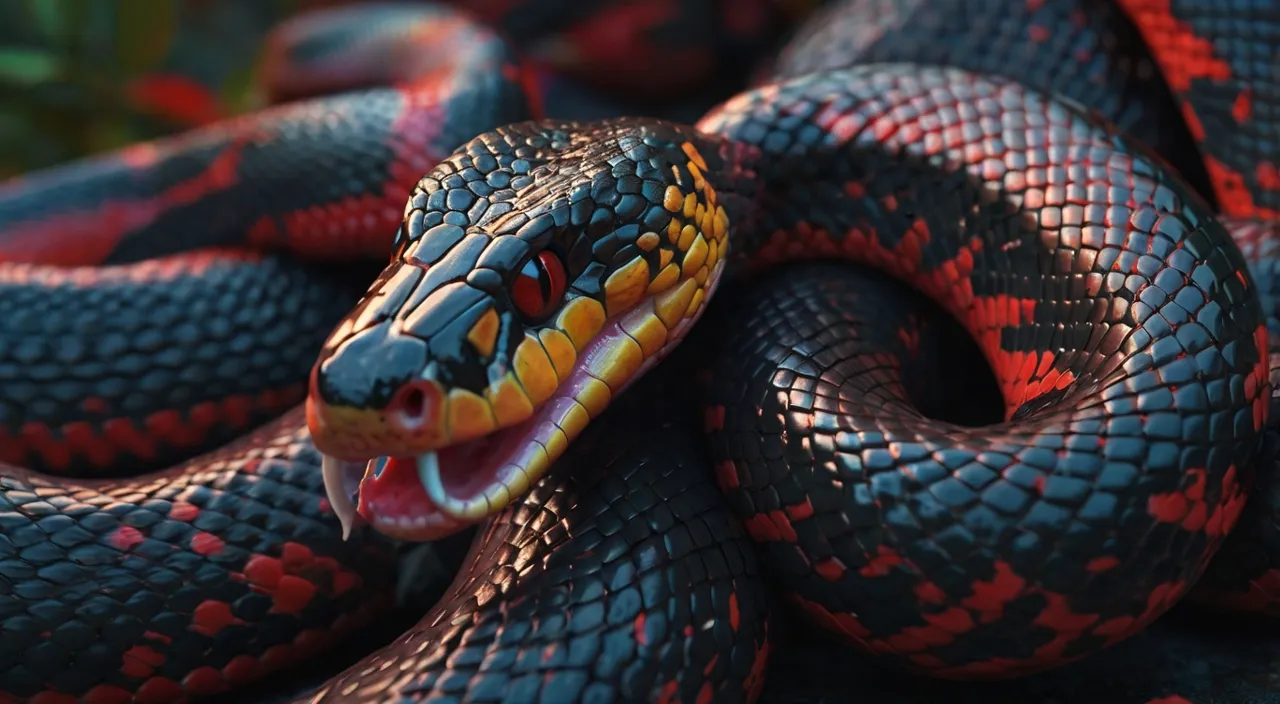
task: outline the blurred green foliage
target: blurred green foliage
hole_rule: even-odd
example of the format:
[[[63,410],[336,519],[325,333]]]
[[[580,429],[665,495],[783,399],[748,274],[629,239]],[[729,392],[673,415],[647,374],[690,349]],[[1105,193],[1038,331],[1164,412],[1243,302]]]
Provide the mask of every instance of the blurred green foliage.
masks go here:
[[[8,0],[0,3],[0,178],[183,129],[229,114],[242,112],[260,103],[251,86],[266,32],[283,17],[309,4],[306,0]]]

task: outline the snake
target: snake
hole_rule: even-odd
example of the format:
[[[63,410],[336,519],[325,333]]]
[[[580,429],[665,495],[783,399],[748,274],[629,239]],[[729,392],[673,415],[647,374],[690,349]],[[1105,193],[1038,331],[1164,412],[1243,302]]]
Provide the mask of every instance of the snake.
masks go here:
[[[197,132],[28,176],[0,188],[1,329],[0,546],[1,698],[14,701],[177,701],[229,691],[318,653],[386,605],[396,540],[433,540],[481,523],[465,566],[440,602],[405,634],[300,700],[579,701],[751,701],[761,696],[782,594],[801,623],[895,667],[945,678],[1015,677],[1114,652],[1185,596],[1240,611],[1273,609],[1267,439],[1272,274],[1275,81],[1259,58],[1280,19],[1257,3],[1047,1],[1007,9],[860,0],[821,11],[753,85],[690,125],[653,118],[539,119],[518,53],[485,26],[432,6],[359,5],[304,17],[282,29],[279,78],[294,101]],[[981,362],[995,372],[996,418],[976,424],[953,407]],[[290,74],[291,61],[339,48],[382,68],[375,80],[321,64],[311,81]],[[391,258],[368,291],[363,259]],[[321,350],[309,378],[286,369]],[[968,364],[944,353],[977,342]],[[740,302],[721,322],[703,310]],[[701,375],[673,375],[684,364],[709,366]],[[692,404],[704,439],[687,434]]]

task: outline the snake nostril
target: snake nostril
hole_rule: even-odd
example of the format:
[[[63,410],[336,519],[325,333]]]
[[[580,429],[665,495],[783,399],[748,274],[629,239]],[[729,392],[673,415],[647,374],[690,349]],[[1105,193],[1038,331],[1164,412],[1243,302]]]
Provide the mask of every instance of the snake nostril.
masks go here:
[[[389,418],[402,429],[406,431],[415,431],[425,426],[429,420],[431,409],[431,389],[425,388],[419,384],[411,384],[399,392],[388,409]]]

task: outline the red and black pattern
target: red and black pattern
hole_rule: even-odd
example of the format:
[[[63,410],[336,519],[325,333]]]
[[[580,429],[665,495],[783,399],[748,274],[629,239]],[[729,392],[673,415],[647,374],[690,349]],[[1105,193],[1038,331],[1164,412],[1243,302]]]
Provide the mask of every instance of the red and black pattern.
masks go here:
[[[565,457],[562,467],[481,530],[448,593],[414,626],[394,642],[297,701],[530,701],[743,702],[758,697],[768,655],[768,605],[757,559],[740,524],[728,513],[705,465],[694,420],[696,405],[690,394],[660,392],[629,395]],[[681,380],[669,367],[661,373],[673,385]]]
[[[1158,62],[1162,74],[1179,101],[1185,119],[1199,146],[1223,212],[1231,216],[1270,220],[1280,219],[1280,77],[1275,70],[1280,33],[1275,5],[1247,0],[1119,0],[1119,4],[1137,23]]]
[[[233,445],[169,471],[111,482],[70,482],[6,467],[0,479],[0,625],[7,636],[0,650],[0,701],[51,704],[74,702],[174,701],[231,690],[321,651],[389,605],[394,556],[390,543],[367,534],[343,543],[324,497],[319,461],[297,410]]]
[[[389,541],[364,531],[345,544],[325,495],[317,456],[299,409],[314,351],[388,254],[411,186],[435,161],[478,130],[526,117],[527,102],[506,46],[491,32],[448,11],[427,6],[398,8],[395,23],[365,9],[327,11],[281,29],[279,52],[322,72],[321,51],[303,51],[354,21],[358,35],[417,45],[422,62],[396,64],[396,85],[292,103],[180,136],[14,180],[0,187],[0,460],[0,513],[0,627],[7,636],[0,654],[0,701],[68,702],[175,701],[236,688],[326,648],[387,606],[395,556]],[[220,445],[283,413],[281,420],[230,446],[167,470],[147,473]],[[137,475],[127,480],[65,479],[41,472],[78,476]],[[300,79],[300,94],[315,88]]]
[[[1266,471],[1253,475],[1272,398],[1266,331],[1274,328],[1273,222],[1230,223],[1244,256],[1194,188],[1205,189],[1125,18],[1092,0],[1047,0],[961,22],[932,23],[910,4],[845,3],[817,21],[780,61],[778,78],[719,107],[695,128],[654,121],[525,123],[472,140],[457,152],[474,170],[437,170],[444,190],[540,178],[576,196],[565,223],[584,214],[606,241],[584,239],[597,283],[636,250],[626,218],[661,210],[663,180],[713,182],[734,218],[733,255],[741,273],[777,268],[740,297],[722,339],[686,343],[711,355],[711,463],[685,433],[690,405],[672,378],[615,402],[547,478],[488,523],[448,595],[405,636],[323,686],[317,698],[741,701],[759,697],[770,646],[763,571],[820,627],[893,663],[953,678],[1024,674],[1080,658],[1137,633],[1186,593],[1234,527],[1200,597],[1239,609],[1275,609],[1275,524]],[[0,306],[25,311],[0,325],[1,460],[69,474],[157,467],[251,427],[301,398],[294,362],[335,320],[352,278],[259,252],[277,250],[303,258],[386,257],[398,225],[403,246],[431,225],[484,225],[483,200],[410,199],[410,188],[427,168],[472,135],[544,110],[520,94],[538,75],[517,67],[497,40],[459,16],[427,8],[354,6],[286,27],[270,74],[278,100],[395,81],[399,87],[287,106],[194,134],[14,182],[0,195]],[[169,701],[226,691],[317,651],[385,605],[393,547],[366,530],[340,541],[301,414],[297,411],[231,447],[135,480],[65,480],[7,467],[0,475],[0,625],[15,645],[0,649],[0,701]],[[1185,109],[1203,122],[1227,89],[1194,92],[1201,79],[1230,83],[1240,140],[1218,146],[1193,122],[1224,212],[1268,219],[1266,168],[1241,177],[1273,140],[1274,81],[1256,74],[1256,44],[1194,4],[1123,2]],[[994,428],[977,428],[951,404],[974,392],[971,356],[943,354],[970,335],[995,373],[1004,413]],[[1230,36],[1208,44],[1238,71],[1176,68],[1171,28]],[[959,331],[896,282],[834,266],[787,269],[787,262],[818,257],[869,264],[915,287],[962,324]],[[1185,701],[1169,678],[1123,692],[1167,704]],[[833,63],[815,59],[857,26],[877,28]],[[1095,119],[1101,114],[1165,154],[1192,187],[1142,147]],[[553,198],[518,200],[506,206],[532,223]],[[582,154],[540,156],[570,135],[593,145]],[[836,699],[881,693],[849,682],[830,683]],[[673,8],[658,2],[634,26],[660,26]],[[711,162],[698,173],[684,166],[687,141]],[[702,60],[659,53],[676,68],[704,74]],[[903,65],[852,66],[873,61],[945,62],[964,70]],[[1249,29],[1265,39],[1280,19],[1258,14]],[[342,74],[334,53],[362,58],[363,69]],[[1017,696],[1054,696],[1033,677]],[[1034,91],[1060,90],[1095,115]],[[630,52],[588,31],[609,56]],[[429,45],[440,26],[461,43]],[[467,277],[436,268],[438,284]],[[769,560],[762,570],[745,537]],[[755,42],[759,21],[738,33]]]
[[[1187,182],[1205,194],[1209,192],[1207,174],[1171,93],[1154,66],[1151,52],[1134,26],[1112,0],[1018,0],[997,4],[971,3],[964,0],[840,0],[821,10],[781,52],[768,78],[791,78],[816,71],[883,62],[909,62],[952,66],[983,74],[1001,75],[1038,90],[1057,94],[1097,113],[1172,163]]]
[[[317,45],[354,24],[358,35],[380,39],[383,51],[416,52],[421,63],[397,63],[402,85],[296,102],[172,138],[12,181],[0,189],[0,304],[17,313],[0,322],[0,334],[15,341],[0,350],[0,460],[43,471],[82,476],[154,470],[227,442],[304,399],[307,366],[316,348],[376,270],[376,264],[318,268],[263,255],[271,249],[311,260],[376,262],[387,257],[412,184],[444,154],[482,128],[525,117],[526,104],[506,47],[497,37],[443,9],[410,6],[384,8],[397,21],[363,7],[318,13],[281,29],[278,52],[295,60],[295,71],[268,73],[268,79],[312,89],[349,86],[304,81],[306,75],[330,76]]]
[[[874,265],[914,285],[962,323],[992,366],[1004,400],[1006,424],[970,429],[929,421],[905,402],[887,350],[871,341],[888,335],[859,330],[874,319],[831,326],[815,292],[791,290],[754,306],[734,325],[720,365],[712,437],[731,504],[777,564],[790,565],[782,581],[816,620],[873,652],[949,676],[1003,674],[1040,670],[1132,635],[1181,598],[1239,517],[1270,402],[1264,320],[1244,258],[1196,196],[1113,133],[1017,84],[957,71],[886,64],[813,74],[741,95],[699,123],[702,129],[756,142],[776,159],[775,174],[765,173],[763,220],[742,254],[766,266],[815,253]],[[770,458],[787,458],[785,482],[773,475]],[[790,364],[775,369],[780,348]]]

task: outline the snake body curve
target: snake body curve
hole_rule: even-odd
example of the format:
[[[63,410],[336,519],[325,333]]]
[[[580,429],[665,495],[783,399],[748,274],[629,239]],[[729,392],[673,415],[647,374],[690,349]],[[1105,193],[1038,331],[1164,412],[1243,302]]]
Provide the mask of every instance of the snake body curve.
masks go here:
[[[1198,380],[1215,406],[1213,416],[1233,418],[1228,422],[1216,420],[1201,427],[1194,439],[1185,439],[1188,449],[1200,442],[1205,451],[1188,451],[1199,457],[1195,468],[1182,456],[1149,466],[1166,469],[1168,476],[1151,478],[1127,496],[1143,518],[1130,529],[1141,534],[1144,526],[1150,531],[1139,543],[1161,543],[1163,552],[1146,554],[1160,558],[1159,569],[1144,569],[1150,563],[1125,560],[1135,553],[1130,544],[1108,543],[1101,552],[1063,550],[1062,581],[1054,587],[1046,579],[1011,590],[1007,575],[1025,567],[1010,559],[1002,572],[998,562],[977,559],[959,576],[936,559],[939,553],[893,554],[882,549],[896,540],[884,541],[885,528],[873,529],[873,535],[847,536],[842,547],[839,540],[813,541],[816,529],[827,523],[818,511],[830,507],[816,491],[812,496],[807,488],[792,486],[790,497],[771,486],[752,496],[752,480],[770,476],[779,450],[786,448],[768,433],[777,432],[778,424],[756,427],[764,416],[740,396],[743,388],[768,389],[761,381],[727,381],[734,373],[742,380],[753,371],[748,364],[727,369],[712,385],[714,399],[708,412],[721,487],[730,489],[730,504],[744,521],[748,534],[766,545],[765,555],[782,553],[781,565],[806,563],[803,570],[782,569],[787,586],[806,602],[808,610],[863,647],[944,674],[1008,674],[1057,664],[1134,632],[1178,598],[1211,555],[1243,503],[1244,485],[1239,477],[1256,453],[1269,387],[1266,379],[1266,353],[1256,332],[1265,314],[1254,299],[1253,277],[1246,273],[1244,260],[1209,214],[1212,212],[1145,152],[1095,124],[1072,107],[1065,107],[1006,80],[978,76],[962,71],[897,67],[833,69],[764,86],[719,108],[699,125],[700,133],[686,127],[630,119],[601,124],[521,124],[500,129],[470,142],[432,171],[432,174],[408,197],[410,205],[397,243],[396,262],[351,319],[339,329],[330,346],[383,355],[379,369],[397,374],[408,368],[422,378],[418,351],[402,352],[413,343],[394,345],[384,336],[376,344],[352,345],[356,331],[376,330],[406,299],[436,315],[419,314],[417,323],[434,336],[427,334],[431,358],[442,361],[431,380],[439,384],[441,365],[456,368],[457,376],[447,377],[455,390],[470,386],[476,400],[489,401],[491,425],[516,423],[522,406],[516,398],[501,395],[516,387],[502,379],[516,378],[526,393],[534,393],[524,378],[515,377],[522,368],[519,343],[528,337],[512,336],[513,326],[503,314],[493,331],[474,291],[494,291],[492,277],[488,281],[468,268],[509,271],[520,284],[509,302],[536,308],[555,296],[547,294],[557,286],[572,287],[578,302],[574,313],[559,311],[563,340],[546,343],[540,332],[541,349],[546,350],[542,373],[550,367],[558,376],[565,357],[556,357],[554,347],[567,356],[566,341],[575,348],[572,357],[599,365],[574,378],[580,385],[572,399],[595,416],[642,365],[631,366],[635,356],[591,354],[585,345],[602,340],[617,344],[622,334],[599,336],[590,330],[592,320],[602,318],[599,329],[614,324],[636,345],[654,343],[652,320],[661,319],[664,328],[684,332],[699,311],[697,303],[709,295],[716,267],[708,262],[724,261],[729,226],[734,228],[733,265],[776,264],[779,260],[806,255],[777,232],[805,239],[810,250],[826,255],[833,244],[831,233],[850,229],[849,217],[875,220],[864,223],[858,251],[843,254],[874,262],[952,307],[949,310],[977,335],[999,376],[1008,402],[1013,391],[1023,394],[1008,410],[1014,421],[1052,414],[1055,403],[1061,411],[1078,402],[1077,417],[1066,417],[1087,427],[1090,421],[1089,387],[1124,388],[1122,378],[1141,386],[1144,372],[1124,368],[1138,365],[1142,347],[1126,350],[1128,358],[1113,355],[1110,368],[1081,360],[1095,351],[1085,333],[1056,368],[1052,359],[1040,370],[1041,356],[1027,369],[1027,351],[1018,347],[1016,327],[1027,341],[1036,339],[1037,313],[1033,295],[1022,296],[1032,305],[1018,304],[1016,283],[986,280],[992,288],[970,291],[973,300],[1005,297],[996,303],[960,308],[961,300],[947,297],[945,286],[961,279],[946,269],[964,271],[966,247],[974,242],[945,239],[946,226],[929,223],[929,212],[916,209],[910,197],[926,199],[929,190],[905,188],[905,174],[939,184],[936,195],[966,194],[991,210],[980,210],[973,224],[1005,220],[1008,228],[991,236],[983,251],[992,252],[992,244],[1014,261],[1022,261],[1028,273],[1032,262],[1041,264],[1037,275],[1051,276],[1051,267],[1065,263],[1037,255],[1034,241],[1020,254],[1011,235],[1027,223],[1000,213],[1001,199],[991,197],[981,186],[965,140],[978,141],[992,136],[980,130],[975,134],[965,127],[982,128],[985,120],[995,119],[1000,124],[999,140],[1008,145],[1016,131],[1028,124],[1000,123],[1000,119],[1015,120],[1018,114],[1044,118],[1046,129],[1032,133],[1059,139],[1066,152],[1088,156],[1107,155],[1103,181],[1122,183],[1136,202],[1134,210],[1163,216],[1141,227],[1158,227],[1154,233],[1136,230],[1129,236],[1174,243],[1173,250],[1185,248],[1199,251],[1192,258],[1201,268],[1182,273],[1192,280],[1183,287],[1203,294],[1200,306],[1213,304],[1225,311],[1213,324],[1204,340],[1185,343],[1217,351],[1221,362],[1196,361],[1222,376],[1222,385],[1207,382],[1203,378],[1182,385],[1196,389]],[[607,510],[612,504],[595,504],[600,499],[588,496],[579,533],[561,536],[565,541],[533,539],[522,552],[511,552],[512,531],[525,542],[540,530],[554,532],[550,519],[530,519],[539,506],[550,517],[574,509],[556,503],[575,489],[553,486],[551,483],[537,484],[524,500],[514,502],[489,529],[472,556],[488,559],[475,564],[481,569],[510,565],[511,572],[472,574],[455,582],[452,601],[448,598],[423,625],[381,654],[343,675],[321,693],[341,699],[363,689],[411,699],[434,694],[474,699],[540,693],[545,697],[621,696],[635,699],[666,698],[671,701],[735,701],[756,690],[767,647],[764,645],[764,611],[754,577],[758,571],[731,523],[703,516],[713,510],[704,490],[662,471],[663,464],[684,462],[673,456],[646,462],[644,450],[634,450],[618,466],[632,464],[640,469],[598,479],[585,474],[579,481],[618,502],[626,486],[626,495],[643,493],[638,488],[651,486],[663,502],[693,496],[683,511],[664,510],[660,504],[646,503],[640,497],[627,515],[653,535],[631,536],[620,516]],[[319,456],[309,447],[296,415],[280,422],[275,448],[253,437],[232,460],[202,458],[176,476],[191,477],[190,487],[174,479],[175,474],[146,477],[140,484],[107,484],[109,490],[98,491],[13,471],[7,480],[14,487],[6,496],[14,510],[6,515],[22,516],[30,544],[15,542],[10,568],[15,579],[34,572],[45,559],[49,564],[39,580],[69,579],[62,565],[83,564],[83,551],[72,557],[50,551],[45,536],[59,526],[88,517],[115,516],[116,523],[95,523],[104,529],[84,539],[90,554],[110,547],[111,558],[100,557],[101,562],[115,562],[124,553],[129,564],[156,571],[160,562],[176,574],[196,577],[191,583],[219,582],[239,590],[238,597],[207,606],[191,603],[190,597],[163,602],[152,596],[133,597],[127,585],[112,595],[154,604],[150,616],[163,620],[169,613],[186,618],[167,619],[172,631],[144,631],[141,637],[149,640],[119,658],[106,647],[96,674],[59,669],[67,660],[67,653],[85,645],[84,633],[102,628],[97,622],[48,641],[56,646],[36,653],[11,653],[13,665],[6,666],[4,686],[0,688],[15,697],[28,697],[41,689],[67,692],[74,700],[135,696],[141,700],[213,692],[284,663],[288,647],[271,651],[272,657],[250,667],[242,657],[247,652],[248,660],[279,644],[295,641],[293,632],[250,644],[245,651],[247,634],[259,632],[245,613],[267,614],[262,619],[278,623],[288,622],[288,610],[280,604],[289,601],[283,593],[300,589],[299,582],[318,581],[320,599],[303,600],[303,611],[322,622],[343,609],[370,604],[364,592],[349,594],[351,577],[335,578],[336,565],[352,564],[351,553],[364,547],[374,554],[356,565],[377,565],[388,553],[378,553],[380,542],[364,530],[357,541],[340,547],[332,519],[299,529],[305,539],[281,543],[281,522],[304,507],[320,515],[328,510],[320,497],[314,468]],[[359,459],[363,454],[416,455],[425,434],[423,419],[410,418],[411,443],[386,432],[387,428],[406,428],[403,416],[394,423],[367,413],[342,413],[324,393],[327,382],[344,391],[362,391],[361,384],[371,381],[332,361],[331,348],[322,360],[312,396],[311,427],[329,454],[344,454]],[[872,107],[882,93],[900,98],[913,94],[940,115],[950,115],[945,108],[985,104],[990,99],[1008,111],[970,114],[961,107],[953,125],[954,140],[933,154],[912,154],[912,140],[893,129],[902,126],[878,117]],[[394,460],[365,482],[365,512],[386,533],[415,536],[423,527],[414,517],[407,525],[378,524],[379,519],[398,512],[401,516],[420,506],[425,495],[415,484],[416,468]],[[485,229],[502,219],[502,225],[510,230],[491,233],[538,243],[554,230],[563,240],[566,224],[583,228],[576,241],[586,244],[560,252],[563,280],[557,278],[553,260],[541,260],[529,269],[513,246],[486,247],[489,233],[467,230],[481,224]],[[817,114],[849,134],[870,134],[889,143],[890,149],[878,154],[874,138],[870,145],[854,141],[847,148],[854,153],[855,173],[841,172],[838,162],[851,154],[830,149],[825,158],[835,160],[837,168],[824,169],[807,142],[820,143],[821,130],[795,131],[795,143],[785,135]],[[908,369],[914,362],[910,326],[887,333],[876,327],[877,319],[854,321],[852,338],[834,344],[861,356],[859,345],[876,340],[875,352],[889,368],[901,364]],[[877,586],[876,580],[914,580],[915,606],[926,604],[926,609],[906,614],[887,608],[888,617],[879,623],[867,623],[849,616],[855,609],[865,609],[866,600],[899,590],[901,585]],[[776,392],[762,394],[757,402],[785,421],[816,403],[813,399],[840,398],[841,391],[830,397],[808,386],[828,382],[793,368],[788,388],[792,400],[780,409]],[[860,447],[840,447],[837,454],[874,460],[870,467],[837,469],[853,473],[884,469],[873,462],[903,458],[895,453],[931,447],[937,440],[919,435],[919,426],[894,427],[896,432],[914,433],[916,448],[871,443]],[[1095,586],[1095,590],[1125,584],[1120,594],[1098,599],[1069,578],[1072,567],[1092,574],[1114,557],[1118,564],[1108,568],[1126,573],[1124,581]],[[823,177],[845,179],[837,185],[864,208],[829,214],[823,222],[822,204],[814,190],[796,188],[794,183],[819,184]],[[605,264],[588,274],[581,273],[595,263],[645,261],[650,285],[675,262],[675,278],[661,300],[637,295],[638,265],[613,278],[625,268]],[[258,582],[244,568],[201,573],[223,556],[230,564],[247,564],[255,549],[297,580],[281,577]],[[475,375],[476,356],[464,356],[506,346],[511,356],[504,358],[512,375],[478,379]],[[482,511],[464,503],[451,507],[443,524],[425,527],[441,532],[495,512],[501,497],[486,502]],[[1034,644],[1034,652],[1006,652],[1009,642],[991,645],[1005,627],[1024,634],[1027,627],[1054,636]],[[262,478],[263,468],[296,474],[307,490],[286,496],[287,492],[273,493],[272,485]],[[891,375],[883,377],[884,369],[855,369],[873,383],[870,393],[886,393],[886,404],[902,402]],[[1042,453],[1020,458],[1017,453],[1044,449],[1007,443],[990,451],[1017,459],[1017,466],[1044,470]],[[1028,469],[1010,472],[995,485],[1050,492],[1047,479],[1042,487]],[[521,620],[518,595],[547,591],[545,579],[554,581],[565,590],[545,601],[532,600],[521,607],[540,616]],[[484,414],[469,396],[459,403],[450,400],[449,408],[470,409],[470,432],[483,437]],[[400,392],[397,403],[409,405],[438,402],[428,385]],[[235,512],[226,507],[238,494],[268,507],[236,521]],[[1113,302],[1106,312],[1120,317],[1080,321],[1081,329],[1102,325],[1120,326],[1131,313]],[[629,296],[651,305],[648,315],[620,318],[606,305],[612,302],[628,310]],[[950,461],[964,461],[974,475],[981,474],[980,465],[991,471],[989,458],[963,458],[963,446],[959,455],[942,454],[938,466],[947,466]],[[681,592],[674,576],[688,577],[688,569],[706,569],[705,582],[693,580],[707,591]],[[892,500],[904,501],[906,489],[883,485],[895,479],[881,479],[871,503]],[[530,642],[529,626],[540,623],[547,645],[540,653],[524,649],[514,641]],[[30,618],[33,601],[22,595],[10,597],[16,619]],[[1158,287],[1155,276],[1169,270],[1180,270],[1169,260],[1155,271],[1128,271],[1128,276],[1150,279],[1148,286]],[[618,597],[609,589],[629,577],[649,575],[631,598],[621,585]],[[827,113],[804,113],[816,104],[816,95],[845,97],[847,104],[835,101]],[[1125,257],[1125,246],[1139,260],[1136,241],[1105,241],[1117,260]],[[1042,505],[1071,503],[1071,487],[1055,487]],[[646,548],[645,537],[664,536],[660,543],[673,553],[654,562],[656,542]],[[1222,289],[1190,276],[1194,271],[1205,271],[1225,279]],[[1081,541],[1076,547],[1099,547],[1072,525],[1063,535]],[[840,433],[864,442],[878,430],[840,428]],[[228,544],[221,536],[227,529],[244,523],[259,529],[237,531],[237,540]],[[777,340],[764,340],[756,350],[769,360],[776,356]],[[697,607],[712,609],[716,622],[704,633]],[[200,659],[191,657],[193,647],[216,664],[185,670],[185,666]],[[744,430],[765,431],[756,450],[743,440]],[[50,624],[60,624],[68,611],[39,610]],[[1053,514],[1036,516],[1040,526],[1051,534],[1057,526]],[[1132,437],[1118,433],[1120,452],[1136,452]],[[764,327],[758,320],[739,326],[739,336],[756,333]],[[904,228],[902,217],[919,215],[928,230],[928,240],[913,219]],[[104,601],[95,604],[103,620],[117,618]],[[944,523],[946,511],[926,505],[928,516]],[[1059,213],[1058,227],[1070,227],[1070,207]],[[778,315],[785,307],[759,306],[760,315]],[[504,198],[490,198],[494,193],[515,193],[505,206],[492,206]],[[651,184],[676,185],[680,201],[667,189],[654,191]],[[122,630],[120,638],[137,640],[137,625]],[[876,291],[899,295],[892,287],[860,291],[859,300]],[[350,595],[336,608],[329,603],[330,593]],[[1037,152],[1035,142],[1026,146],[1031,161],[1052,151]],[[803,316],[781,313],[789,320],[810,315],[822,321],[824,312],[808,311]],[[709,537],[688,525],[717,525]],[[857,120],[881,126],[866,132],[856,129]],[[456,141],[488,128],[463,128]],[[486,194],[476,188],[476,175],[482,175],[489,190]],[[1172,519],[1175,508],[1151,508],[1185,504],[1186,512]],[[175,637],[186,646],[165,657]],[[555,156],[539,171],[539,159],[554,150]],[[966,433],[945,432],[948,446]],[[971,248],[969,268],[984,261]],[[642,349],[645,361],[656,362],[655,350]],[[750,338],[735,340],[739,349],[751,349]],[[839,288],[827,292],[833,298],[852,296]],[[421,648],[424,638],[441,645],[433,650]],[[1147,407],[1132,412],[1143,420],[1153,409]],[[1070,447],[1085,457],[1099,449]],[[1188,516],[1198,510],[1205,520],[1198,525]],[[641,167],[657,163],[671,168],[646,171]],[[956,611],[970,610],[968,628]],[[471,286],[472,294],[460,294],[459,281]],[[787,537],[806,533],[806,546]],[[1158,443],[1142,446],[1160,458]],[[451,299],[431,292],[448,288],[453,292]],[[582,204],[612,206],[612,214]],[[531,316],[543,323],[549,317],[545,310]],[[821,301],[822,295],[808,291],[805,300]],[[384,509],[371,508],[369,502],[381,497]],[[299,552],[298,545],[324,553],[318,560],[314,552]],[[466,615],[466,628],[448,619]],[[397,384],[384,385],[379,389],[387,397]],[[505,600],[494,589],[515,589]],[[376,573],[376,569],[357,567],[360,576]],[[739,555],[736,564],[725,565],[726,555]],[[942,155],[942,168],[925,157]],[[483,393],[488,382],[494,382],[493,397]],[[493,166],[486,169],[480,162],[492,154]],[[274,608],[266,607],[261,597],[275,598]],[[1083,556],[1088,562],[1072,565],[1069,558]],[[947,504],[955,494],[929,500]],[[600,531],[602,543],[593,543],[592,530]],[[915,138],[927,141],[928,131],[920,129]],[[1021,367],[1009,360],[1021,351]],[[940,265],[946,279],[930,273]],[[477,205],[488,197],[488,214]],[[1024,189],[1035,191],[1040,186],[1023,182]],[[802,444],[814,449],[818,436]],[[645,567],[661,565],[657,572],[645,573]],[[22,534],[15,524],[6,536]],[[857,583],[852,572],[862,572],[863,581]],[[1017,642],[1015,650],[1026,649],[1027,641]],[[706,274],[701,282],[697,272],[705,265]],[[1015,163],[1015,173],[1031,162]],[[1129,301],[1129,309],[1149,300]],[[1146,379],[1158,374],[1155,362]],[[139,540],[120,543],[120,535]],[[560,197],[570,207],[557,209]],[[27,626],[40,636],[38,623]],[[604,549],[597,563],[591,554]],[[611,221],[609,215],[635,220]],[[906,112],[920,108],[905,102]],[[813,206],[811,213],[804,213],[802,204]],[[604,311],[592,311],[590,299]],[[1172,339],[1168,331],[1154,339]],[[470,201],[455,193],[471,192]],[[377,584],[361,585],[376,593]],[[364,438],[340,442],[335,437]],[[618,351],[606,345],[595,351]],[[948,202],[963,209],[965,201]],[[31,672],[32,663],[46,671]],[[430,228],[430,238],[417,239]],[[204,510],[212,500],[217,510]],[[656,223],[665,216],[664,231]],[[197,614],[205,614],[203,622],[195,622]],[[823,427],[816,419],[808,428]],[[1048,374],[1054,374],[1053,383],[1045,383]],[[894,340],[902,342],[900,349],[893,349]],[[1015,340],[1010,346],[1003,339],[1012,336]],[[1122,406],[1125,400],[1106,399]],[[140,684],[156,682],[142,691]],[[818,543],[817,554],[807,549]],[[679,445],[663,452],[677,453]],[[779,159],[777,152],[793,152]],[[1211,388],[1225,388],[1225,392],[1211,392]],[[593,461],[590,457],[581,458],[585,465]],[[560,612],[573,617],[554,618]],[[646,468],[658,473],[644,476]],[[355,428],[343,436],[339,430]],[[937,472],[919,464],[922,471]],[[163,579],[155,584],[165,590]],[[562,551],[571,546],[574,555]]]

